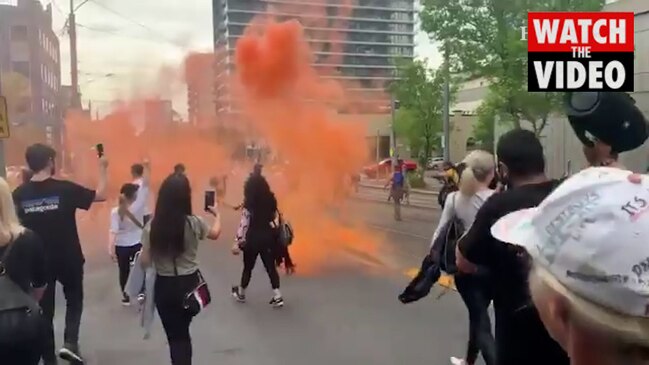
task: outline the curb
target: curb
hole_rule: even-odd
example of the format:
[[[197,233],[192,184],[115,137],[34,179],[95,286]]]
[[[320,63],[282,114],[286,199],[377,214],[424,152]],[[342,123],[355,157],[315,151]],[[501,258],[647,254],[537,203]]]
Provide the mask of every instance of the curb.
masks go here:
[[[431,210],[429,209],[439,210],[439,208],[437,204],[433,204],[432,206],[416,204],[402,204],[402,208],[412,208],[422,210]],[[393,205],[392,203],[385,200],[371,199],[360,197],[355,195],[351,197],[353,200],[369,202],[377,203],[387,205]]]
[[[432,190],[414,189],[410,189],[411,193],[419,194],[424,195],[428,195],[437,196],[439,193],[439,191]],[[359,186],[362,187],[370,189],[379,190],[384,190],[384,187],[379,185],[370,184],[364,183],[360,183]]]

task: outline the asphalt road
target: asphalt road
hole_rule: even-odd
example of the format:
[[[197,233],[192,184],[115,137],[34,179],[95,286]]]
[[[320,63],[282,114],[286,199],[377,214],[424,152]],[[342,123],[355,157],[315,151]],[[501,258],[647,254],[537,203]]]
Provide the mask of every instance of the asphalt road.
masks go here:
[[[282,279],[282,289],[286,302],[284,309],[273,309],[267,303],[271,295],[267,278],[259,263],[254,273],[246,304],[234,303],[229,294],[232,283],[236,282],[240,273],[240,259],[229,254],[230,241],[226,237],[233,237],[237,216],[231,212],[223,214],[224,238],[217,242],[205,243],[199,252],[202,270],[212,291],[213,302],[192,324],[195,364],[270,365],[370,364],[381,365],[410,364],[449,364],[449,356],[462,355],[465,348],[467,328],[467,313],[457,294],[452,291],[438,299],[439,289],[420,302],[404,306],[396,298],[409,279],[406,273],[419,264],[440,211],[404,208],[404,222],[393,222],[389,204],[353,201],[346,209],[349,214],[362,214],[368,227],[384,233],[389,244],[371,260],[359,254],[340,251],[333,253],[336,258],[326,270],[314,275],[299,275]],[[117,280],[117,268],[106,256],[104,234],[97,234],[95,230],[81,232],[87,258],[85,286],[86,291],[81,344],[88,363],[100,365],[117,364],[128,365],[169,364],[168,352],[163,330],[157,320],[152,338],[144,341],[135,309],[121,307]],[[62,339],[63,315],[63,300],[60,294],[56,322],[58,342]],[[97,220],[99,215],[94,214],[90,219]]]

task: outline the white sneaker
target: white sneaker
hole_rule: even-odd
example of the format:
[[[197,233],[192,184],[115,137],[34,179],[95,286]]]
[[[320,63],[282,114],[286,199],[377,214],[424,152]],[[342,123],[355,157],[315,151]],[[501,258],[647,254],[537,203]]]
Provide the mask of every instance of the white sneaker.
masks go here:
[[[464,359],[455,357],[451,357],[450,360],[451,364],[454,365],[466,365],[466,361]]]

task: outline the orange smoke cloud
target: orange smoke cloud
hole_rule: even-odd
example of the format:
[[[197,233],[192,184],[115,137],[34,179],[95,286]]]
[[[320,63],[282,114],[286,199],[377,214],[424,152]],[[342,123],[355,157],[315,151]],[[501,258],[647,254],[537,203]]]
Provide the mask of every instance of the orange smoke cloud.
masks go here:
[[[361,223],[347,220],[344,224],[333,216],[329,208],[341,204],[351,176],[359,171],[368,158],[365,136],[366,127],[364,121],[336,112],[347,102],[345,89],[339,83],[323,80],[311,65],[312,55],[304,36],[300,23],[292,21],[278,23],[271,20],[251,27],[245,36],[239,40],[236,50],[237,98],[248,123],[278,157],[288,163],[277,175],[267,172],[279,198],[281,207],[294,226],[297,241],[292,250],[301,269],[316,270],[329,261],[330,255],[338,249],[352,248],[370,255],[376,254],[380,240],[371,230],[362,228]]]
[[[116,103],[111,114],[99,120],[90,120],[89,115],[71,114],[66,119],[67,149],[76,180],[92,185],[96,176],[96,154],[92,147],[97,143],[103,143],[110,162],[110,188],[115,198],[120,185],[131,180],[129,169],[131,164],[149,158],[152,164],[154,189],[178,162],[185,164],[195,190],[202,189],[210,177],[228,173],[242,162],[232,158],[240,145],[253,140],[269,148],[272,156],[266,163],[265,173],[278,198],[282,211],[295,227],[296,241],[291,250],[301,273],[317,272],[333,261],[340,251],[361,252],[368,256],[377,256],[382,237],[363,223],[362,217],[342,216],[351,176],[359,172],[368,159],[365,122],[359,115],[339,114],[338,110],[354,110],[357,102],[365,96],[349,89],[355,85],[326,79],[321,75],[332,73],[328,68],[313,68],[314,54],[298,21],[278,22],[268,19],[256,19],[238,43],[235,54],[236,70],[234,78],[222,81],[230,86],[242,117],[210,117],[208,112],[200,116],[200,125],[143,120],[142,114],[147,104],[160,101],[153,97]],[[209,78],[205,66],[219,63],[209,60],[210,55],[189,54],[185,64],[174,71],[167,66],[160,74],[162,84],[172,78],[183,78],[189,85],[216,78],[217,68]],[[84,222],[94,230],[107,231],[107,206],[89,213]],[[340,40],[341,34],[334,32],[324,32],[318,38]],[[231,180],[234,184],[242,183],[243,172]],[[333,28],[345,28],[344,24],[334,23]],[[218,52],[211,58],[224,56]],[[309,21],[321,21],[316,16]],[[238,186],[227,190],[242,190]],[[332,64],[340,61],[332,58]]]

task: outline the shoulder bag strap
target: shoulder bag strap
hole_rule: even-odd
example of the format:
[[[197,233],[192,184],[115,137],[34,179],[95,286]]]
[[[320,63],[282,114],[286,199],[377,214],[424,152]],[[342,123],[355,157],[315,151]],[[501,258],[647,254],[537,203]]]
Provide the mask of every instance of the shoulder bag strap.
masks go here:
[[[452,204],[453,210],[453,214],[454,218],[457,218],[456,203],[457,196],[459,192],[454,192],[453,195]]]

